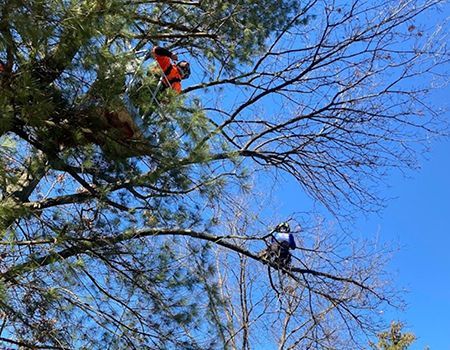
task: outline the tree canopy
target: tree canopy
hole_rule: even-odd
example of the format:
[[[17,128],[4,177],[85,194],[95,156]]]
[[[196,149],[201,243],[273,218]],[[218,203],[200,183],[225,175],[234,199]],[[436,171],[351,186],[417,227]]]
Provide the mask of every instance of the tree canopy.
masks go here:
[[[377,245],[342,236],[311,215],[293,215],[291,222],[299,241],[291,269],[282,271],[258,255],[277,219],[258,216],[264,199],[253,194],[259,189],[258,175],[289,175],[312,198],[340,217],[358,210],[377,210],[384,202],[376,193],[388,170],[415,167],[416,157],[430,136],[444,130],[439,106],[429,104],[430,89],[445,80],[447,57],[445,26],[430,30],[420,17],[438,10],[441,0],[356,1],[234,0],[103,0],[75,1],[1,0],[0,35],[1,84],[0,97],[0,226],[2,236],[0,242],[0,340],[13,347],[36,349],[252,349],[268,343],[281,349],[309,348],[338,349],[355,347],[381,328],[379,310],[396,302],[395,292],[389,288],[382,266],[386,252]],[[148,52],[156,45],[166,47],[191,63],[193,75],[183,83],[183,93],[179,95],[166,91],[153,99],[159,76]],[[125,138],[108,117],[121,114],[133,119],[134,139]],[[130,101],[146,118],[130,113]]]
[[[413,344],[417,337],[412,333],[407,333],[403,332],[403,324],[399,322],[393,322],[389,330],[379,333],[378,337],[379,339],[378,343],[372,345],[373,350],[404,350],[408,349],[411,344]]]

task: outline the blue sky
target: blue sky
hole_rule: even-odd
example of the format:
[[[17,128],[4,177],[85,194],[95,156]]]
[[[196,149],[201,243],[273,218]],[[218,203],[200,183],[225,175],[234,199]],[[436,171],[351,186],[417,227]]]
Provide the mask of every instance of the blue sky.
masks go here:
[[[427,161],[422,160],[422,169],[415,173],[410,173],[411,178],[407,179],[399,175],[392,177],[390,194],[398,198],[389,201],[387,206],[380,216],[372,216],[366,220],[361,220],[358,227],[368,233],[378,233],[383,240],[398,243],[400,250],[394,256],[389,268],[396,278],[394,284],[399,288],[406,288],[407,292],[404,296],[408,305],[405,312],[392,313],[392,318],[406,321],[409,330],[415,333],[419,338],[411,349],[423,349],[427,345],[433,350],[450,349],[450,235],[450,139],[433,143]]]

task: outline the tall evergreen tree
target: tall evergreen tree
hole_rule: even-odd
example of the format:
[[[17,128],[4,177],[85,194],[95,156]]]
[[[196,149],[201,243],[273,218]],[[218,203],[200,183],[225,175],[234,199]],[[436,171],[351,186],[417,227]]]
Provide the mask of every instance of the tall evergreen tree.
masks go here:
[[[356,209],[371,210],[382,204],[374,187],[388,169],[414,166],[415,153],[431,133],[441,130],[439,111],[427,105],[429,79],[440,76],[447,57],[442,28],[432,33],[421,30],[420,14],[434,12],[440,0],[354,2],[275,0],[166,0],[91,0],[87,1],[0,0],[0,58],[2,65],[0,99],[0,186],[2,200],[0,206],[0,306],[1,312],[0,340],[12,347],[36,349],[175,349],[256,348],[265,343],[278,343],[280,348],[350,348],[359,341],[358,333],[377,331],[376,308],[391,302],[391,294],[384,284],[378,251],[356,247],[324,230],[307,229],[290,271],[278,272],[276,265],[257,256],[272,220],[263,225],[251,224],[255,210],[245,208],[238,198],[251,195],[249,187],[258,171],[283,172],[295,178],[306,193],[339,216]],[[179,96],[169,90],[156,93],[160,73],[150,58],[150,49],[158,44],[191,61],[193,73]],[[125,137],[121,130],[122,117],[133,126],[133,137]],[[260,337],[270,331],[274,338]]]
[[[372,344],[372,348],[375,350],[406,350],[416,339],[415,335],[411,333],[407,333],[403,332],[403,325],[398,322],[393,322],[389,330],[382,332],[378,334],[379,341],[375,344]]]

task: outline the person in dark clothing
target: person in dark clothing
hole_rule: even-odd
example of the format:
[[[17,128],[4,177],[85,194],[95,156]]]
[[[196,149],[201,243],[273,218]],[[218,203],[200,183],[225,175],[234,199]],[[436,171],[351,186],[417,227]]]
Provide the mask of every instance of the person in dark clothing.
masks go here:
[[[259,254],[259,257],[270,261],[273,263],[277,264],[280,268],[285,269],[289,268],[292,258],[290,251],[296,248],[296,244],[293,236],[290,232],[290,227],[288,223],[281,223],[273,230],[269,236],[271,236],[271,242],[269,246]]]

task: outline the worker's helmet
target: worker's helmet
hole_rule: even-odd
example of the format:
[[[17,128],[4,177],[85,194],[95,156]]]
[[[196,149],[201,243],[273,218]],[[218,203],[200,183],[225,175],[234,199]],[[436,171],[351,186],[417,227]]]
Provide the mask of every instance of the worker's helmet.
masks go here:
[[[290,227],[288,223],[287,222],[283,222],[276,226],[275,230],[276,232],[285,233],[289,233],[290,231]]]
[[[177,66],[180,72],[181,76],[182,79],[186,79],[189,78],[191,72],[190,69],[190,64],[186,61],[181,61],[177,63]]]

